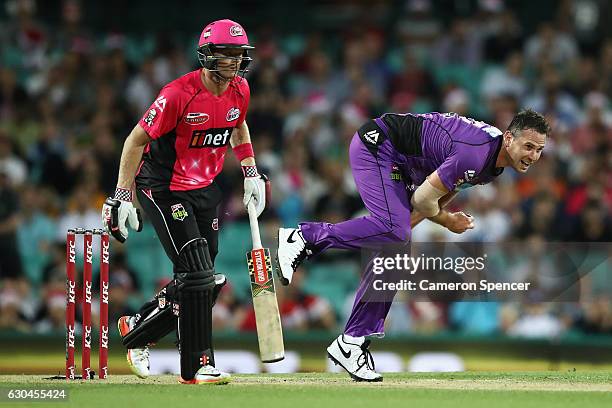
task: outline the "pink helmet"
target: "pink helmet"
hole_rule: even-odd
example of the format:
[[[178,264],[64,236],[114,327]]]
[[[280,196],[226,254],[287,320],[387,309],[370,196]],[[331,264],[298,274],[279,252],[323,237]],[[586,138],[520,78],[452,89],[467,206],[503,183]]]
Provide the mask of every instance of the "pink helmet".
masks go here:
[[[243,49],[239,71],[242,76],[247,70],[247,68],[252,59],[248,56],[248,51],[255,48],[250,46],[246,32],[240,24],[228,19],[224,19],[215,21],[207,25],[201,33],[197,49],[198,59],[203,67],[212,71],[217,71],[217,61],[222,58],[214,56],[214,52],[224,49]]]

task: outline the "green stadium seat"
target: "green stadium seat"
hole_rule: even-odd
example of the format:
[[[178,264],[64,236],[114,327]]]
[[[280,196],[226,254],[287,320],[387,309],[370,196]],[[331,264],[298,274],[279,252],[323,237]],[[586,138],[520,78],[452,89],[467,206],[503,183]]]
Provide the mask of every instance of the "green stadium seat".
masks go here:
[[[247,300],[250,296],[250,280],[246,268],[246,253],[252,249],[250,227],[246,222],[234,222],[225,224],[220,230],[219,241],[219,252],[215,261],[215,268],[218,273],[222,273],[226,275],[234,289],[236,297],[240,300]]]
[[[359,280],[359,276],[357,272],[358,264],[351,262],[336,262],[332,263],[314,263],[307,266],[307,273],[303,288],[305,292],[320,296],[328,300],[331,304],[337,314],[341,314],[347,296],[357,287]]]

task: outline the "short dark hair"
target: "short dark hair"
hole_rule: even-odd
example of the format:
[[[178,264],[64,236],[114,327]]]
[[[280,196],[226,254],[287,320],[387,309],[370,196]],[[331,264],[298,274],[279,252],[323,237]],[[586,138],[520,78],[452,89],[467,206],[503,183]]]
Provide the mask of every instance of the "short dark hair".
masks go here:
[[[525,109],[516,114],[507,129],[516,137],[521,130],[530,129],[544,135],[549,136],[551,132],[551,128],[544,116],[537,112],[531,109]]]

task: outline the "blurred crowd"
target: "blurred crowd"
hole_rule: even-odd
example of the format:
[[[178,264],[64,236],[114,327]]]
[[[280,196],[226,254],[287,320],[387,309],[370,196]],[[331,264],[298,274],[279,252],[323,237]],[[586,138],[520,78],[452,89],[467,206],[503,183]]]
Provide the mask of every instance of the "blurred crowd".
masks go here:
[[[365,10],[343,1],[331,2],[337,10],[351,10],[352,20],[331,29],[283,33],[266,23],[244,26],[256,48],[252,70],[246,75],[252,90],[248,119],[259,168],[272,179],[273,197],[263,221],[265,230],[310,219],[338,222],[364,211],[348,167],[347,150],[351,137],[364,121],[386,112],[451,111],[483,120],[504,130],[520,107],[531,107],[546,115],[554,128],[540,162],[524,177],[507,170],[497,182],[465,191],[451,206],[473,214],[477,228],[458,237],[427,221],[414,230],[413,240],[612,242],[612,39],[602,34],[605,27],[604,2],[563,0],[535,28],[524,27],[513,9],[500,0],[478,0],[464,13],[447,21],[438,18],[432,0],[409,0],[401,2],[374,2],[371,20]],[[64,0],[55,25],[38,13],[36,0],[6,0],[6,19],[0,22],[0,328],[42,332],[63,329],[65,232],[69,226],[99,227],[102,200],[114,191],[123,140],[166,83],[197,67],[195,45],[200,27],[191,27],[175,37],[134,35],[128,31],[93,32],[84,24],[85,2]],[[450,305],[422,302],[396,302],[389,318],[389,332],[404,333],[452,330],[523,335],[557,335],[573,328],[590,333],[612,333],[612,297],[608,291],[592,301],[563,307],[540,304],[457,303]],[[291,330],[334,329],[345,319],[346,309],[335,307],[338,301],[309,290],[307,264],[294,287],[279,292],[284,326]],[[146,282],[148,273],[130,265],[117,244],[111,267],[111,319],[132,312],[144,295],[138,289],[159,284]],[[220,228],[244,221],[241,173],[235,158],[228,152],[225,168],[218,180],[225,194]],[[231,285],[224,290],[215,308],[215,326],[233,330],[254,330],[254,318],[248,302],[238,300]],[[220,251],[232,252],[231,246],[221,241]]]

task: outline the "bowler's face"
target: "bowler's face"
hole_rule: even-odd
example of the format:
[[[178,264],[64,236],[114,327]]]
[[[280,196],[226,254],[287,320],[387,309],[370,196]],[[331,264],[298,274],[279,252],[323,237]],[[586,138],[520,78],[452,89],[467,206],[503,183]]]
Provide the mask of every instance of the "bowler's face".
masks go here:
[[[539,160],[543,151],[546,141],[546,135],[531,129],[525,129],[514,137],[510,134],[505,134],[504,137],[508,138],[509,144],[507,151],[511,161],[511,165],[517,172],[526,173],[530,166]]]

